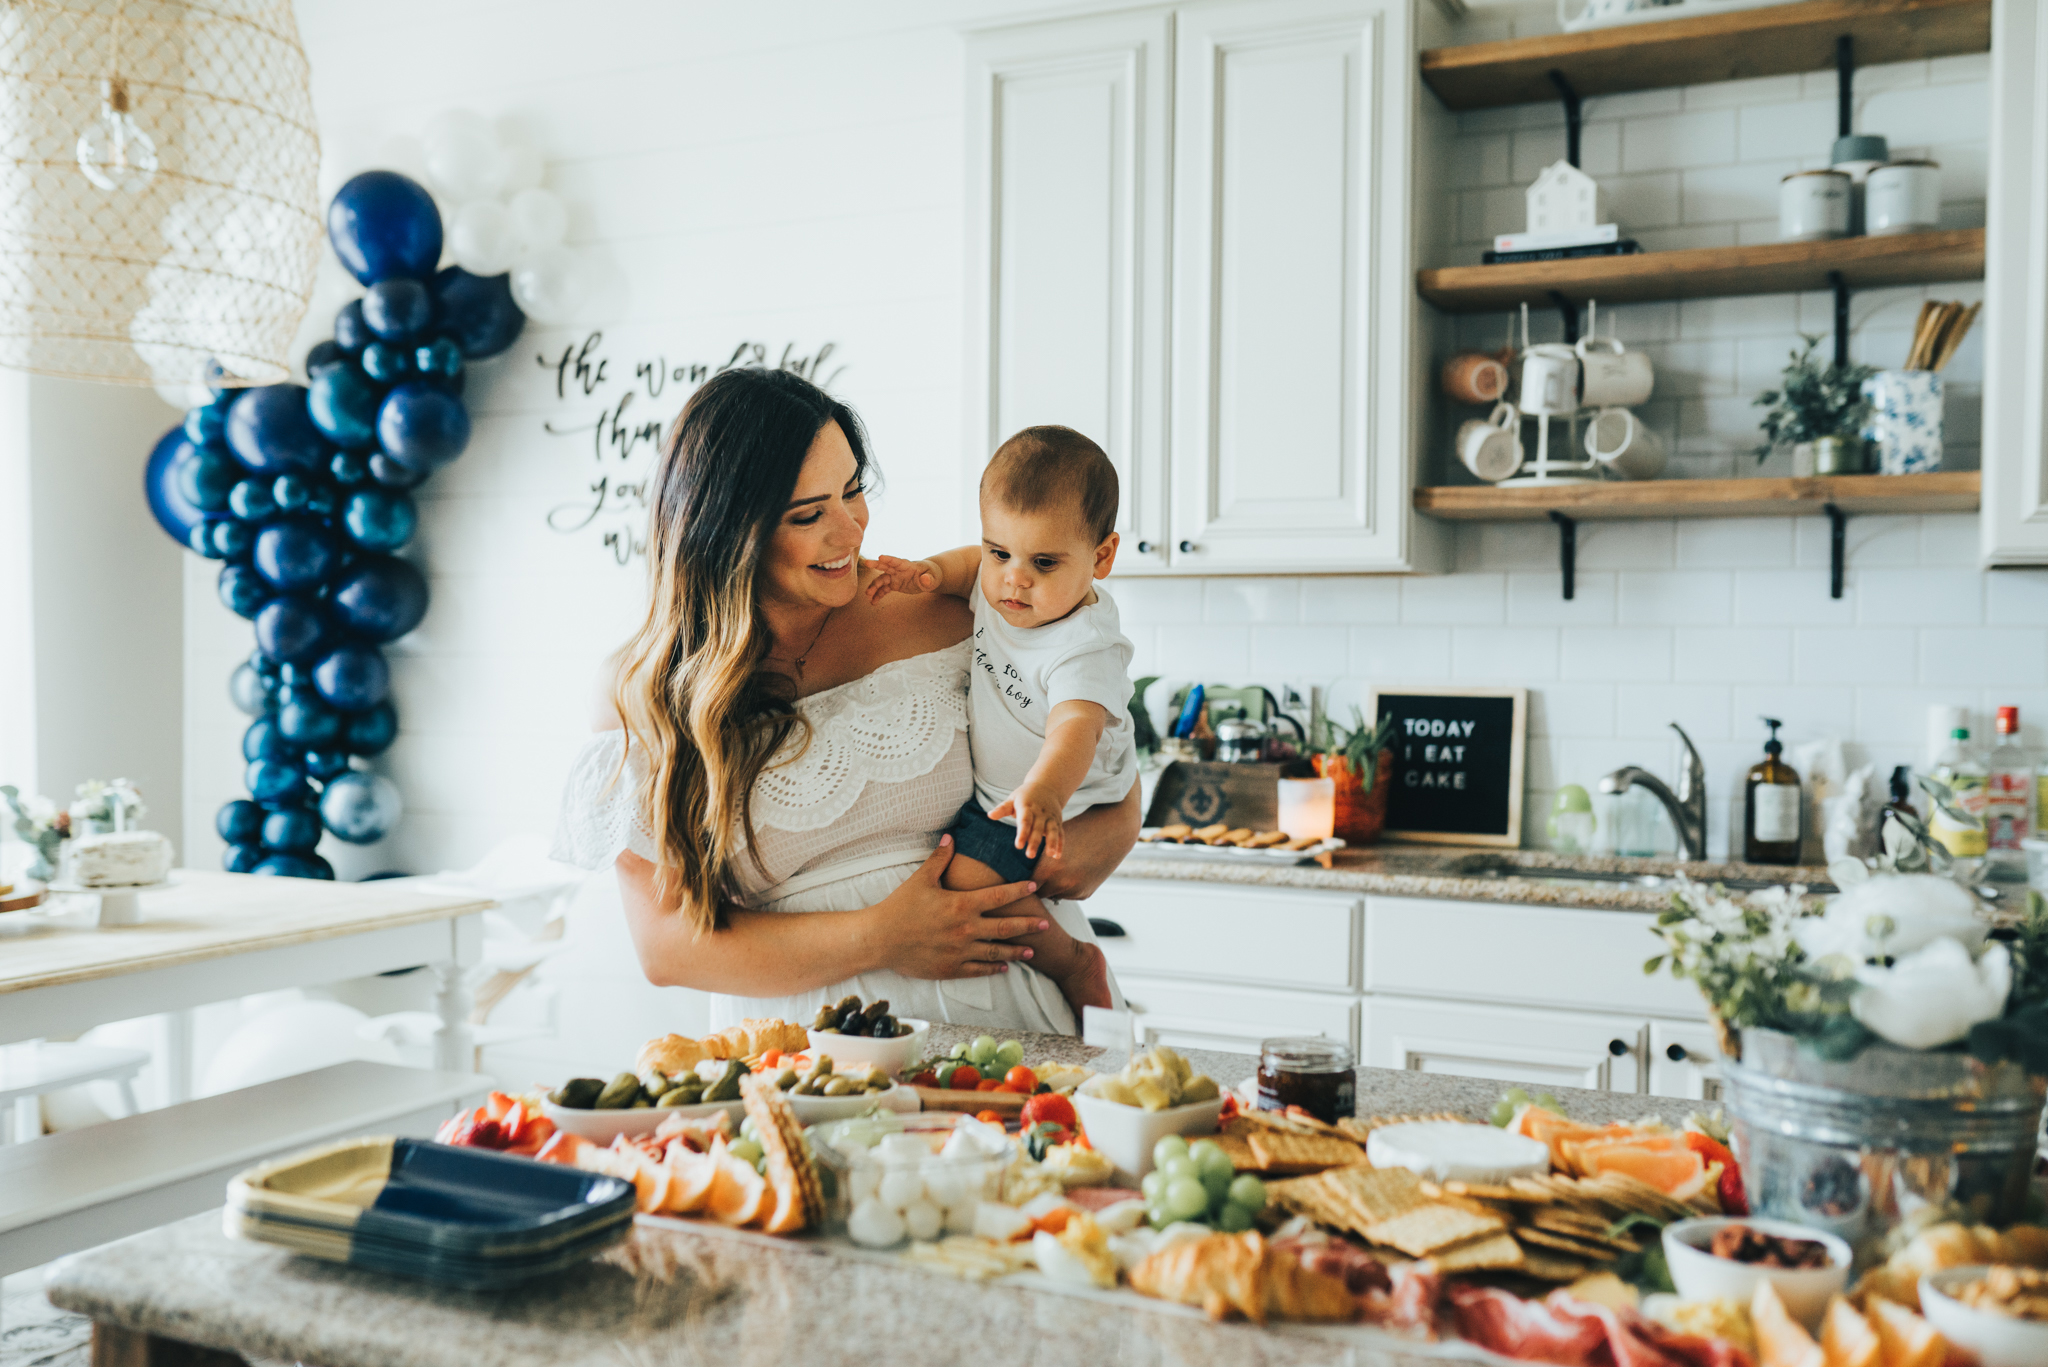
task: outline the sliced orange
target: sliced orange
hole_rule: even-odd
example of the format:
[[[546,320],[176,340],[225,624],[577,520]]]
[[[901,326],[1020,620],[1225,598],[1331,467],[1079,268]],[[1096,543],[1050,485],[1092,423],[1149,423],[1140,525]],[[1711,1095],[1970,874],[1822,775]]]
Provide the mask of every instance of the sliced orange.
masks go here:
[[[1821,1342],[1827,1367],[1879,1367],[1881,1355],[1879,1336],[1869,1321],[1838,1294],[1829,1301],[1823,1322]]]
[[[714,1162],[715,1171],[704,1212],[721,1222],[734,1227],[744,1226],[759,1218],[771,1198],[767,1182],[750,1164],[723,1152],[717,1152]]]
[[[1791,1318],[1774,1286],[1766,1281],[1759,1283],[1751,1304],[1751,1317],[1759,1349],[1762,1367],[1825,1367],[1825,1358],[1821,1348],[1803,1326]]]
[[[719,1166],[709,1155],[693,1151],[679,1141],[671,1144],[664,1163],[672,1176],[664,1211],[675,1214],[695,1214],[703,1211],[709,1198]]]
[[[1574,1154],[1577,1166],[1584,1175],[1595,1176],[1608,1172],[1618,1172],[1638,1179],[1662,1192],[1673,1193],[1697,1181],[1706,1168],[1700,1154],[1669,1136],[1641,1136],[1629,1139],[1612,1139],[1579,1144]]]
[[[1926,1319],[1903,1306],[1881,1298],[1872,1298],[1870,1305],[1870,1318],[1879,1340],[1884,1367],[1942,1367],[1950,1355],[1947,1342]]]

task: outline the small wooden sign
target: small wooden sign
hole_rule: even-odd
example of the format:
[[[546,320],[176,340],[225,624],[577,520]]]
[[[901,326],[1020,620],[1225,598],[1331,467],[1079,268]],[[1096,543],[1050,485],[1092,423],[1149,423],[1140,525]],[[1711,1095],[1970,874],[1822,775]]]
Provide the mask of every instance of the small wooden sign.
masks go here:
[[[1407,687],[1372,690],[1366,715],[1376,718],[1392,713],[1396,731],[1387,757],[1393,768],[1383,838],[1400,841],[1517,847],[1521,841],[1526,731],[1526,689]]]

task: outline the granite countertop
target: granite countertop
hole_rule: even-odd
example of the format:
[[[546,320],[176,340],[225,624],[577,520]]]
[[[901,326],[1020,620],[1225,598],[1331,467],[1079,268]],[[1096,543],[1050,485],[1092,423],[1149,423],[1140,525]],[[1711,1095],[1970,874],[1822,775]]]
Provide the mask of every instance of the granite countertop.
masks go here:
[[[1422,1367],[1425,1352],[1380,1352],[1309,1328],[1276,1333],[1240,1324],[1211,1325],[1193,1311],[1160,1303],[1072,1297],[1013,1287],[972,1285],[891,1260],[850,1260],[810,1243],[718,1229],[637,1226],[630,1242],[611,1255],[561,1276],[499,1293],[462,1292],[325,1263],[227,1237],[212,1212],[67,1258],[48,1273],[48,1297],[63,1308],[132,1329],[262,1358],[345,1367],[650,1367],[783,1363],[952,1367],[970,1355],[1033,1363],[1206,1367],[1212,1364]],[[1505,1083],[1361,1068],[1357,1088],[1360,1113],[1455,1112],[1478,1119],[1491,1108]],[[1662,1099],[1551,1088],[1571,1115],[1586,1120],[1632,1119],[1660,1110],[1676,1121],[1689,1106]],[[1027,1060],[1119,1067],[1125,1058],[1065,1037],[1023,1036]],[[1245,1055],[1189,1051],[1190,1062],[1228,1086],[1251,1074],[1256,1061]],[[976,1032],[939,1026],[932,1041],[944,1049]]]
[[[1300,864],[1149,854],[1141,843],[1118,869],[1117,878],[1230,884],[1627,911],[1661,911],[1667,906],[1677,874],[1706,883],[1728,880],[1802,884],[1832,893],[1825,867],[1782,867],[1605,856],[1567,856],[1542,851],[1445,846],[1383,845],[1337,851]]]

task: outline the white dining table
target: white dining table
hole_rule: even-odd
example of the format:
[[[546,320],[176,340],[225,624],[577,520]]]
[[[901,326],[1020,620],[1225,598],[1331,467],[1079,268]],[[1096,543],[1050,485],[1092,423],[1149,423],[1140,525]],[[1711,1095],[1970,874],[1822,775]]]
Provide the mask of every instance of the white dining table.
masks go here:
[[[462,975],[481,955],[483,912],[495,904],[487,898],[425,878],[348,883],[177,869],[169,885],[141,893],[138,923],[101,927],[89,898],[75,898],[58,908],[0,914],[0,1043],[73,1035],[100,1024],[164,1013],[168,1024],[162,1044],[167,1105],[192,1096],[191,1011],[195,1007],[271,990],[318,985],[423,965],[436,976],[435,1010],[442,1023],[435,1037],[434,1067],[448,1072],[474,1072],[466,1018],[469,1002]]]

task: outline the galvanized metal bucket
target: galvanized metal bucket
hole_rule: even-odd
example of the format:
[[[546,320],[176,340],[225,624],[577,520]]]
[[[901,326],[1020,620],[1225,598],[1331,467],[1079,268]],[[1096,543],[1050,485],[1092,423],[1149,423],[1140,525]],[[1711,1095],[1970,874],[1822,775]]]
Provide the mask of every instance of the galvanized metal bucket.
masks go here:
[[[1839,1234],[1853,1245],[1858,1271],[1883,1260],[1894,1231],[1946,1218],[2003,1225],[2024,1216],[2048,1081],[2011,1063],[1990,1066],[1964,1054],[1918,1052],[1877,1043],[1846,1063],[1821,1060],[1782,1032],[1751,1028],[1741,1032],[1742,1059],[1723,1059],[1723,1096],[1732,1120],[1733,1140],[1753,1214],[1803,1222]]]

